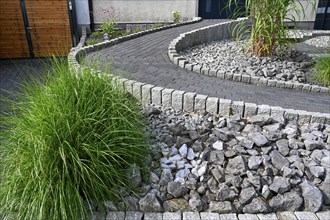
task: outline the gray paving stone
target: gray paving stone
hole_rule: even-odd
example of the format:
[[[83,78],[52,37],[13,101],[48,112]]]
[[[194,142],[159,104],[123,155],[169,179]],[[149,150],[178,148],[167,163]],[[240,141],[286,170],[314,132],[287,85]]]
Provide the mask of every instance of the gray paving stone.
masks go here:
[[[160,105],[162,104],[162,90],[165,88],[159,87],[155,87],[151,89],[151,99],[153,104]]]
[[[276,86],[278,88],[285,88],[285,82],[281,81],[278,80]]]
[[[200,95],[198,93],[195,97],[194,110],[195,112],[204,113],[205,113],[206,109],[206,102],[207,96],[205,95]]]
[[[319,113],[315,112],[317,113],[312,113],[311,119],[311,123],[323,123],[325,122],[325,118],[323,114]]]
[[[305,84],[303,84],[302,91],[307,91],[308,93],[311,89],[311,85]]]
[[[310,122],[311,118],[310,112],[309,114],[307,111],[305,111],[300,110],[296,112],[298,112],[298,119],[297,121],[299,125],[302,125]]]
[[[271,116],[276,119],[280,117],[284,117],[284,112],[285,112],[283,108],[276,106],[272,106],[270,107],[271,109]]]
[[[258,220],[260,219],[256,216],[258,215],[252,214],[238,214],[238,219],[241,220]]]
[[[311,88],[311,92],[320,92],[321,89],[322,88],[316,85],[312,85]]]
[[[284,115],[284,117],[290,121],[295,121],[295,123],[298,119],[298,112],[296,110],[292,109],[286,109]]]
[[[260,220],[278,220],[278,219],[275,213],[272,213],[268,214],[257,214],[257,215],[259,219]]]
[[[219,215],[220,219],[221,220],[238,220],[237,214],[232,213],[230,214],[221,214]]]
[[[179,64],[178,64],[181,68],[185,68],[185,65],[189,62],[186,60],[179,60]]]
[[[162,91],[162,105],[166,107],[170,107],[172,104],[172,94],[174,90],[175,89],[165,89],[163,90]]]
[[[201,212],[200,214],[201,220],[220,220],[220,217],[218,213],[205,212]]]
[[[200,216],[198,212],[183,212],[182,215],[182,220],[200,220]]]
[[[130,93],[131,94],[132,94],[133,86],[132,88],[133,83],[137,82],[133,80],[128,80],[124,82],[124,87],[125,91]]]
[[[217,72],[215,69],[210,69],[209,72],[209,76],[216,76]]]
[[[143,212],[137,212],[130,211],[126,212],[126,215],[125,220],[142,220],[143,216]]]
[[[185,92],[183,91],[175,90],[172,94],[172,105],[174,109],[179,110],[183,110],[183,96]]]
[[[234,74],[233,77],[233,81],[240,82],[242,81],[242,75],[240,74]]]
[[[209,75],[209,69],[207,68],[202,68],[201,71],[201,73],[205,75]]]
[[[233,76],[234,74],[230,72],[226,72],[225,77],[226,80],[231,80],[232,81],[233,80]]]
[[[229,115],[231,111],[231,102],[233,101],[226,99],[220,99],[219,104],[219,115],[222,116],[229,116]]]
[[[259,81],[259,77],[253,76],[251,76],[250,82],[251,84],[258,85]]]
[[[268,79],[264,78],[260,78],[259,81],[258,85],[263,86],[267,86],[268,82]]]
[[[106,218],[106,220],[125,220],[125,212],[119,211],[117,212],[108,212]]]
[[[143,85],[142,88],[142,103],[145,104],[150,104],[151,102],[151,89],[155,87],[154,85],[146,84],[147,85]]]
[[[96,211],[98,212],[94,212],[91,218],[91,220],[105,220],[106,218],[106,213],[104,212]]]
[[[233,110],[232,114],[234,115],[238,114],[242,116],[243,116],[244,112],[244,102],[242,101],[233,101],[232,105],[231,106],[232,110]]]
[[[196,95],[196,93],[195,93],[188,92],[184,94],[183,107],[184,110],[186,111],[190,111],[190,112],[194,111],[194,99]]]
[[[294,213],[298,220],[319,220],[317,216],[312,212],[307,212],[304,211],[300,212],[294,212]]]
[[[266,115],[270,115],[271,111],[271,109],[269,105],[258,105],[258,114]]]
[[[132,93],[134,97],[140,101],[142,100],[142,86],[145,84],[140,82],[135,82],[134,84],[133,82],[132,89]]]
[[[128,81],[128,79],[119,77],[120,78],[116,79],[115,83],[117,87],[124,90],[124,82]]]
[[[272,87],[276,87],[277,81],[278,80],[268,80],[267,85],[267,86]]]
[[[208,112],[214,114],[218,114],[219,103],[219,99],[215,97],[208,97],[206,101],[206,112]]]
[[[174,57],[173,59],[173,63],[177,65],[179,64],[179,61],[185,60],[185,58],[180,56],[181,57]]]
[[[291,89],[293,88],[293,83],[289,82],[285,82],[284,84],[284,88]]]
[[[163,213],[163,220],[180,220],[182,219],[181,212],[167,212]]]
[[[217,73],[217,77],[221,79],[225,79],[225,74],[226,74],[224,70],[218,70]]]
[[[245,119],[246,117],[250,117],[256,115],[258,110],[258,106],[256,104],[252,103],[245,103],[244,115]]]
[[[198,65],[194,65],[193,67],[193,71],[199,73],[201,73],[201,69],[202,67]]]
[[[297,219],[293,212],[290,212],[286,211],[284,212],[278,212],[277,215],[278,219],[281,220],[297,220]]]
[[[147,212],[145,213],[144,214],[144,220],[163,220],[163,214],[161,213],[155,213]]]
[[[189,71],[192,71],[193,69],[193,67],[194,65],[190,63],[189,63],[185,65],[185,69]]]
[[[321,220],[329,220],[330,218],[330,211],[324,211],[316,213],[317,217]]]
[[[251,76],[249,75],[242,75],[242,77],[241,82],[246,83],[248,83],[249,84],[251,80]]]
[[[302,90],[303,86],[303,84],[301,83],[293,83],[293,89],[298,90],[298,91]]]

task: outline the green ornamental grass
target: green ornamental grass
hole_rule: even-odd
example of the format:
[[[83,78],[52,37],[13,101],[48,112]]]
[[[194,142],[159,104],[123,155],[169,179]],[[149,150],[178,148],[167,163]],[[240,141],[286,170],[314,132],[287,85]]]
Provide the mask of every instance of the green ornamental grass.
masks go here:
[[[93,201],[101,202],[106,200],[119,198],[121,187],[128,187],[129,178],[126,174],[130,165],[135,164],[140,167],[144,166],[149,149],[146,143],[141,111],[136,102],[121,90],[113,86],[112,79],[107,76],[94,76],[88,68],[75,75],[62,61],[54,60],[53,65],[48,68],[47,76],[39,80],[34,79],[22,87],[20,93],[15,95],[15,101],[6,100],[10,105],[10,111],[1,114],[0,143],[0,219],[85,219],[90,214],[86,211],[86,207],[91,206]]]
[[[321,57],[317,59],[314,69],[314,79],[325,86],[330,87],[330,56],[326,56],[328,57]]]

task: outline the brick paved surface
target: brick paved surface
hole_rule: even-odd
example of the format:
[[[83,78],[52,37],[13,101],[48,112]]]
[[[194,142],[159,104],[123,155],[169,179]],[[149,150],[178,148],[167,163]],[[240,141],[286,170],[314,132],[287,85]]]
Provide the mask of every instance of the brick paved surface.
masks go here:
[[[259,104],[266,104],[272,106],[317,112],[330,113],[330,94],[324,94],[305,92],[277,88],[263,87],[224,80],[217,78],[195,73],[181,68],[173,64],[169,59],[167,55],[167,49],[170,42],[181,34],[191,30],[219,22],[219,20],[206,20],[199,23],[173,28],[150,34],[123,42],[113,46],[91,53],[85,59],[87,62],[96,61],[102,66],[107,67],[111,62],[112,66],[112,72],[137,81],[163,87],[216,97]]]

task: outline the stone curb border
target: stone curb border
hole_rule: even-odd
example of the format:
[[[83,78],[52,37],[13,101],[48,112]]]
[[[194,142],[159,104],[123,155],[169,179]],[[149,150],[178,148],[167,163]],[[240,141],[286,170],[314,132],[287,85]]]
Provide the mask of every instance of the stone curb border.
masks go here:
[[[169,45],[168,50],[168,55],[171,61],[176,65],[178,65],[182,68],[202,74],[217,77],[221,79],[229,80],[239,82],[250,84],[254,84],[258,86],[265,86],[274,87],[304,91],[311,92],[330,93],[330,88],[315,85],[300,83],[289,82],[258,77],[239,73],[235,74],[228,71],[205,68],[197,64],[197,65],[190,63],[188,59],[180,55],[180,52],[190,47],[196,46],[205,43],[222,40],[230,38],[231,34],[230,30],[232,26],[237,24],[240,20],[231,21],[218,24],[212,25],[198,29],[182,34],[177,38],[172,41]]]
[[[275,106],[263,105],[259,105],[242,101],[235,101],[213,97],[209,97],[205,95],[165,88],[128,79],[112,75],[114,80],[114,84],[119,87],[130,93],[139,100],[143,104],[151,104],[162,105],[166,107],[172,107],[177,110],[182,110],[192,112],[203,113],[207,112],[224,116],[228,116],[232,114],[239,114],[244,117],[250,117],[258,114],[269,115],[275,118],[283,117],[290,121],[298,122],[298,124],[313,123],[317,123],[330,124],[330,113],[309,112],[301,110],[285,109]],[[73,48],[68,56],[68,61],[70,68],[73,68],[77,72],[82,68],[87,68],[80,65],[79,60],[83,56],[92,51],[95,51],[118,43],[127,40],[153,32],[164,29],[166,28],[160,28],[156,30],[144,31],[126,36],[117,38],[110,41],[91,46],[79,48]],[[186,22],[185,24],[197,22],[202,19],[197,19],[191,22]],[[176,27],[179,25],[171,25],[171,27]]]
[[[168,212],[162,213],[142,212],[130,211],[126,212],[118,211],[113,212],[108,212],[106,216],[100,212],[94,213],[92,219],[118,220],[181,220],[279,220],[283,219],[290,220],[302,220],[306,219],[311,220],[327,220],[330,214],[330,211],[323,211],[315,213],[311,212],[300,211],[294,212],[281,212],[266,214],[234,214],[236,213],[228,214],[222,214],[207,212],[200,212],[202,213],[194,212]]]

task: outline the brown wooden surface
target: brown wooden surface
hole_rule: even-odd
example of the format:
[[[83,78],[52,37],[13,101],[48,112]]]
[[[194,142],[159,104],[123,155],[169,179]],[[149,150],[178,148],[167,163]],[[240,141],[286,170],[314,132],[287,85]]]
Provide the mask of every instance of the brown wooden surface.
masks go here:
[[[25,0],[27,14],[29,21],[30,30],[33,46],[33,50],[36,57],[42,57],[54,55],[67,55],[69,51],[72,46],[71,37],[70,24],[69,20],[67,0]]]
[[[70,24],[68,10],[67,0],[25,0],[26,10],[32,43],[33,51],[36,57],[45,57],[53,55],[67,55],[72,45]],[[0,0],[0,58],[21,58],[30,56],[25,30],[24,23],[19,0]]]
[[[29,50],[25,32],[23,19],[20,7],[20,3],[19,0],[0,0],[0,58],[20,58],[29,57]]]

